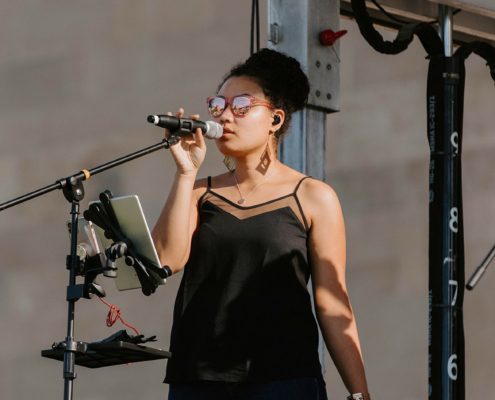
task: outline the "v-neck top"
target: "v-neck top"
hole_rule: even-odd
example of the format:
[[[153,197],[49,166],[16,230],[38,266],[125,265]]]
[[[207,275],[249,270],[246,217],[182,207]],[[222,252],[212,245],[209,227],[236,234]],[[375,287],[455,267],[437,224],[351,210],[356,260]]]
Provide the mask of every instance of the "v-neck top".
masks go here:
[[[306,176],[299,181],[293,193],[257,205],[242,206],[231,201],[211,189],[211,177],[208,177],[208,188],[199,201],[199,224],[192,237],[190,256],[185,266],[175,304],[170,346],[172,356],[168,361],[165,383],[176,383],[203,380],[241,382],[264,382],[302,377],[314,377],[323,379],[318,354],[318,329],[313,313],[307,285],[310,275],[307,245],[308,225],[296,192]]]

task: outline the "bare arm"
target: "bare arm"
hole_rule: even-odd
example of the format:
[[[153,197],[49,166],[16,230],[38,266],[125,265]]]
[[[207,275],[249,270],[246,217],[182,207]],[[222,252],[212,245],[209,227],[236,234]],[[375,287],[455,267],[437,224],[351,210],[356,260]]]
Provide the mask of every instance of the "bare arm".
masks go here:
[[[328,350],[334,362],[344,383],[350,394],[361,393],[368,399],[368,389],[356,323],[346,288],[345,277],[346,249],[344,221],[339,201],[334,191],[327,185],[321,182],[312,180],[307,184],[306,197],[307,210],[310,210],[311,226],[308,244],[317,319],[320,327]]]
[[[204,184],[204,180],[196,181],[197,172],[205,157],[206,147],[202,133],[198,128],[194,139],[193,135],[182,138],[180,142],[170,147],[170,151],[177,166],[173,185],[161,214],[153,231],[152,236],[161,264],[169,266],[174,274],[182,269],[189,254],[192,235],[197,225],[198,215],[197,206],[198,194]],[[182,117],[184,111],[180,109],[176,117]],[[190,119],[197,119],[200,115],[191,115]],[[166,137],[170,136],[170,132],[166,132]]]

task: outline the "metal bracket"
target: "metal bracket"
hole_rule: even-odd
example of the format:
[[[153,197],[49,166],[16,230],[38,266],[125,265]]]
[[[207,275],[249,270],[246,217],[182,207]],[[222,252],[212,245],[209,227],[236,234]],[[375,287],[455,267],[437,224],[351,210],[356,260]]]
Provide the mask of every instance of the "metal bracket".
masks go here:
[[[59,343],[54,342],[52,346],[53,351],[54,350],[60,350],[73,352],[86,353],[88,344],[84,342],[77,341],[64,341]]]
[[[340,42],[338,41],[332,46],[323,45],[320,41],[320,33],[330,29],[337,33],[340,29],[340,0],[270,0],[268,4],[268,12],[269,48],[285,53],[297,59],[307,75],[310,82],[311,90],[309,95],[308,104],[328,113],[339,111],[340,107],[340,63],[339,56]]]
[[[270,24],[270,28],[268,41],[272,42],[273,44],[277,44],[280,42],[281,38],[281,27],[276,23],[272,23],[274,24]]]

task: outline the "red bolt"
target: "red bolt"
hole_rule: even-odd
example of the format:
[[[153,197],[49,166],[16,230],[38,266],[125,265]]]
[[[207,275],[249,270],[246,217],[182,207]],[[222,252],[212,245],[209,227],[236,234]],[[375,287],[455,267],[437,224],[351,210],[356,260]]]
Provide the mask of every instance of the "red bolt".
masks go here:
[[[321,32],[319,37],[321,45],[333,46],[337,40],[343,36],[349,31],[345,30],[342,30],[337,32],[333,32],[335,31],[329,29]]]

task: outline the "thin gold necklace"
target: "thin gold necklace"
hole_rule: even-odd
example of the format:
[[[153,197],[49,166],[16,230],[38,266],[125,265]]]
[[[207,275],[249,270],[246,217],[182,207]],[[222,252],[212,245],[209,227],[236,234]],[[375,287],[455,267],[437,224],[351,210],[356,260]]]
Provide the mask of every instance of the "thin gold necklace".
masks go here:
[[[238,190],[241,197],[240,201],[239,199],[238,202],[239,204],[243,204],[244,203],[246,198],[260,185],[265,182],[273,175],[276,173],[278,165],[278,162],[277,162],[274,170],[266,179],[258,184],[257,184],[244,198],[240,190],[238,182],[236,177],[235,168],[234,171],[234,176],[236,181],[236,185]]]

